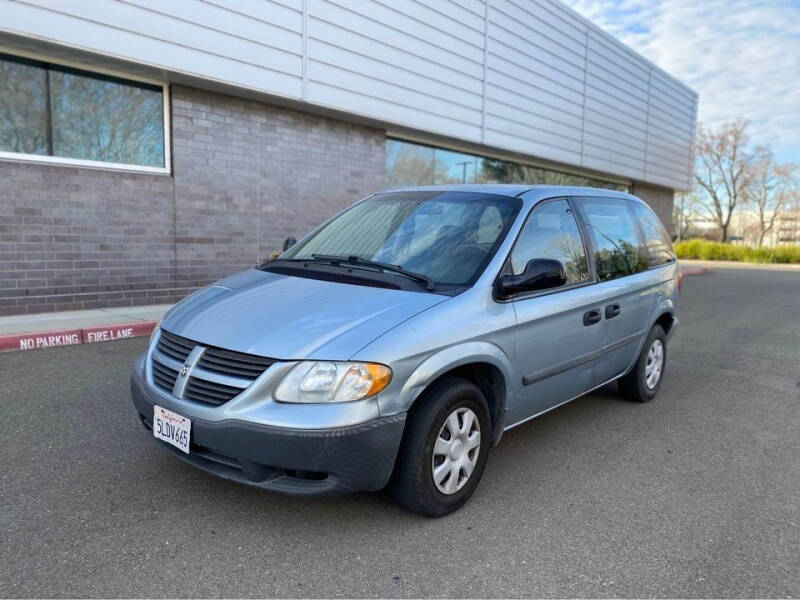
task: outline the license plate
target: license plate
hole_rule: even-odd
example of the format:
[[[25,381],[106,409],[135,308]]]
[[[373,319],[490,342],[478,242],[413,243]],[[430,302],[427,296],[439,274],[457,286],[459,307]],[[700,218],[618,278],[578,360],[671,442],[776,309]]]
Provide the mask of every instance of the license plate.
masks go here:
[[[190,419],[156,405],[154,407],[153,430],[154,437],[162,440],[189,454],[189,445],[191,425]]]

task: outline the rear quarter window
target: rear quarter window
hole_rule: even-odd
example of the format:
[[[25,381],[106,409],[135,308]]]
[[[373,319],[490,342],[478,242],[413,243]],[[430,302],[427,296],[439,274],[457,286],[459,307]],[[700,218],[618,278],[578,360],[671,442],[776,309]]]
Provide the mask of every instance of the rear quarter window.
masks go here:
[[[626,199],[598,197],[599,198],[581,198],[579,204],[582,215],[591,239],[594,251],[596,271],[599,281],[605,281],[637,273],[647,269],[648,264],[635,220],[629,204]]]
[[[669,236],[657,215],[647,206],[639,202],[630,201],[633,212],[642,230],[644,237],[644,251],[649,266],[656,266],[671,262],[677,258]]]

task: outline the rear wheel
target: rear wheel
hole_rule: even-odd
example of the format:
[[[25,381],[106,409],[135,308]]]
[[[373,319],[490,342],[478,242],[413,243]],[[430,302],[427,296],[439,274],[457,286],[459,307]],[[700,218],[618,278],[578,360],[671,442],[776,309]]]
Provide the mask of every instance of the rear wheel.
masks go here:
[[[652,400],[658,392],[666,365],[666,336],[663,329],[660,325],[654,325],[649,334],[638,359],[631,371],[619,380],[619,386],[621,393],[633,401],[644,402]]]
[[[438,383],[419,400],[412,411],[398,459],[392,489],[396,501],[405,508],[423,515],[436,517],[445,515],[463,506],[475,491],[486,464],[490,443],[491,429],[488,406],[484,395],[477,386],[461,378],[449,377]]]

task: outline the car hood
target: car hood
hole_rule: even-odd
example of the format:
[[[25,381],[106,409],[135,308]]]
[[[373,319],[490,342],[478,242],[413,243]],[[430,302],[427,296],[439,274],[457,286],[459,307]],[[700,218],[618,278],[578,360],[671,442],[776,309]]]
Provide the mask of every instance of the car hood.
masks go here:
[[[281,359],[307,359],[345,360],[394,326],[449,298],[438,294],[378,288],[276,274],[253,269],[228,278],[198,291],[185,299],[168,312],[162,325],[167,331],[201,343],[247,353]]]

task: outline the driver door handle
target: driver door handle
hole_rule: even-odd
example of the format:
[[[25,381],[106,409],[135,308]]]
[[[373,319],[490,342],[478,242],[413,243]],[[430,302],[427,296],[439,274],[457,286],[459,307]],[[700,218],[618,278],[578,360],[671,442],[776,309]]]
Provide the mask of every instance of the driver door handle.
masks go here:
[[[605,309],[605,318],[610,319],[615,317],[619,315],[621,311],[621,307],[619,303],[614,303],[609,305]]]
[[[602,314],[600,309],[592,309],[583,314],[583,324],[586,326],[590,326],[600,322],[602,319]]]

